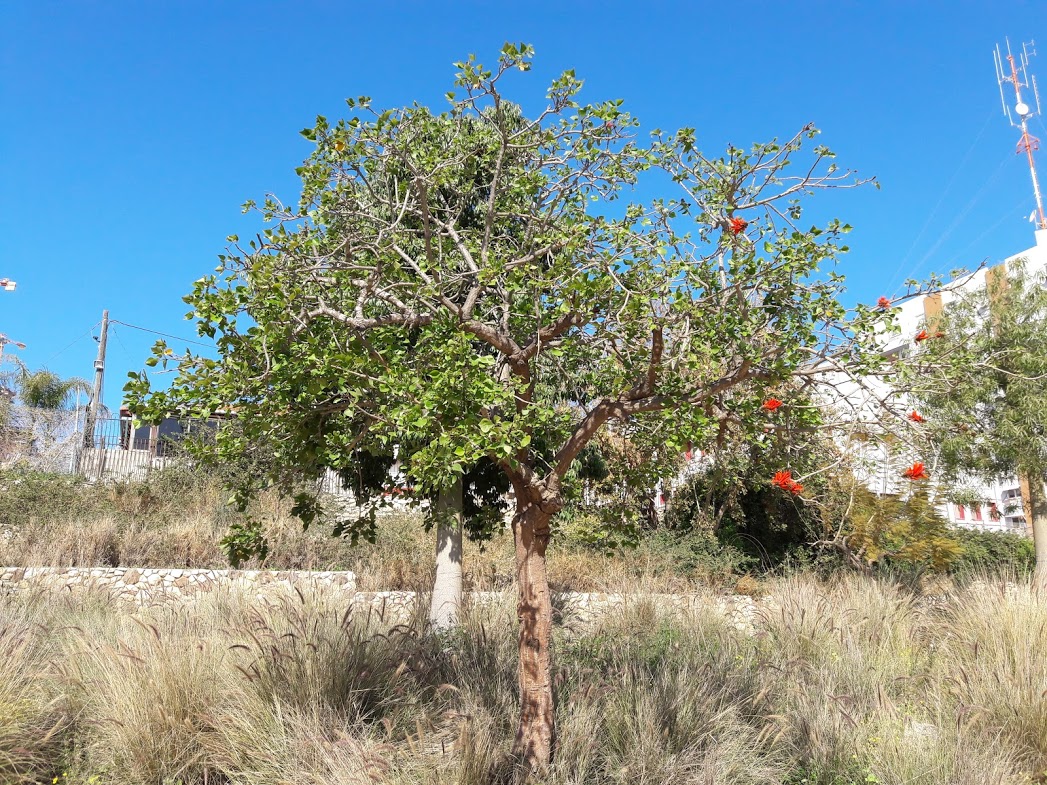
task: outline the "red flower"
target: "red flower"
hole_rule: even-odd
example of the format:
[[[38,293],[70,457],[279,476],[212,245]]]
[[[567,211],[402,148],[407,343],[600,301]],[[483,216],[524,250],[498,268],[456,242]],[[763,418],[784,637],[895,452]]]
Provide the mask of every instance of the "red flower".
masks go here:
[[[914,341],[917,342],[921,342],[929,338],[929,336],[926,330],[922,330],[915,336]]]
[[[925,421],[925,418],[918,413],[918,412],[914,410],[910,413],[909,418],[912,421],[916,423],[921,423]]]
[[[773,397],[771,397],[762,404],[763,409],[769,412],[773,412],[782,406],[782,401]]]
[[[934,335],[935,338],[941,338],[945,337],[945,333],[942,331],[936,331]]]
[[[729,219],[729,227],[732,234],[736,235],[745,230],[748,225],[748,222],[740,218],[733,217]]]
[[[926,471],[924,463],[918,461],[913,463],[913,465],[905,470],[902,474],[903,477],[912,481],[927,479],[929,476]]]
[[[886,296],[880,296],[877,302],[877,305],[879,308],[886,309],[890,307],[890,301]]]
[[[798,495],[803,492],[804,486],[793,479],[790,470],[777,471],[771,483],[781,489],[792,493]]]

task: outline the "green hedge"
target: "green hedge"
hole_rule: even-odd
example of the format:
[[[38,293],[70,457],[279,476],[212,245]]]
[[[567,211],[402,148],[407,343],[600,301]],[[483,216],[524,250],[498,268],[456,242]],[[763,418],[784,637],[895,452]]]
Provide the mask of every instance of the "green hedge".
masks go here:
[[[951,532],[963,547],[963,552],[951,566],[949,572],[955,575],[969,575],[981,573],[1013,573],[1017,575],[1026,575],[1031,573],[1035,564],[1035,554],[1032,540],[1021,535],[1010,533],[977,531],[958,527]]]

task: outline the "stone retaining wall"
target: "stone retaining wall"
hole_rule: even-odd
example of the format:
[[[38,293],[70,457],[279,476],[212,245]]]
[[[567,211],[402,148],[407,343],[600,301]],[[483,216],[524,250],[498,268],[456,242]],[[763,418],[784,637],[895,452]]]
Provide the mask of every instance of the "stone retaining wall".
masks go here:
[[[355,591],[356,581],[353,572],[177,569],[54,567],[35,567],[13,568],[0,568],[0,592],[37,586],[59,591],[71,591],[91,588],[108,590],[117,598],[142,603],[162,602],[210,592],[221,586],[239,587],[260,591],[271,586],[302,586],[329,587],[351,592]]]
[[[37,588],[64,594],[92,589],[107,591],[116,599],[135,605],[151,605],[175,601],[189,601],[222,588],[245,590],[263,600],[277,597],[294,588],[312,588],[345,592],[352,604],[370,608],[383,618],[395,621],[406,621],[415,610],[416,593],[404,591],[357,592],[355,576],[352,572],[115,568],[9,567],[0,569],[0,594]],[[759,604],[767,604],[744,595],[678,594],[656,594],[636,595],[570,592],[554,595],[554,609],[558,622],[570,626],[589,623],[601,614],[620,610],[632,603],[650,603],[657,609],[684,612],[711,610],[723,614],[739,628],[752,628]],[[512,592],[472,592],[466,600],[475,606],[492,606],[500,602],[513,602]]]

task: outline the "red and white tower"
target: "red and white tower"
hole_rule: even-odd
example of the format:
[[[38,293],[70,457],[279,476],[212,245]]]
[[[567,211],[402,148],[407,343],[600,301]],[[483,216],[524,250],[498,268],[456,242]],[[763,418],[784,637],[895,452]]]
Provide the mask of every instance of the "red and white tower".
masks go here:
[[[1039,149],[1039,139],[1028,132],[1028,119],[1035,115],[1041,114],[1039,97],[1035,76],[1029,76],[1028,71],[1029,58],[1035,55],[1034,42],[1022,45],[1021,52],[1016,56],[1012,53],[1009,41],[1005,39],[1007,55],[1002,55],[998,45],[994,52],[994,57],[1004,113],[1014,127],[1019,128],[1022,134],[1016,149],[1017,154],[1026,153],[1030,170],[1036,204],[1035,218],[1037,229],[1042,230],[1047,229],[1047,217],[1045,213],[1035,165],[1034,152]],[[1015,96],[1014,114],[1018,115],[1019,121],[1015,121],[1007,102],[1004,87],[1005,83],[1013,88]],[[1031,89],[1035,103],[1035,110],[1023,100],[1022,88]]]

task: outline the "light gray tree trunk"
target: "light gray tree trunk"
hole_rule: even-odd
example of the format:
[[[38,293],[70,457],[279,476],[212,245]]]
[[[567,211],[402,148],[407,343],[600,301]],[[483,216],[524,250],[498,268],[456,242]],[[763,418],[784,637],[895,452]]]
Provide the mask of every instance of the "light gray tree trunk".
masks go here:
[[[436,551],[435,574],[429,617],[432,627],[436,630],[448,630],[457,626],[463,598],[463,526],[462,522],[463,494],[462,482],[460,478],[451,486],[441,491],[436,500],[434,512],[436,521]]]

